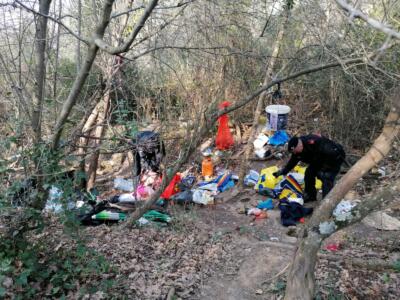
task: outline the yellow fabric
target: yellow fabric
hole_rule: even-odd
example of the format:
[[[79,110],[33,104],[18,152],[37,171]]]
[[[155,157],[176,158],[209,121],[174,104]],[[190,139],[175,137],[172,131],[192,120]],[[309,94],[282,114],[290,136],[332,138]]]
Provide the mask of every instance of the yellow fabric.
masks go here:
[[[288,198],[296,198],[298,197],[294,192],[289,189],[285,188],[286,189],[283,189],[279,196],[279,199]]]
[[[255,187],[258,190],[260,187],[265,188],[274,189],[277,183],[281,181],[283,177],[284,176],[278,176],[280,177],[276,178],[272,175],[273,173],[278,171],[280,169],[276,166],[272,166],[261,170],[260,176],[258,181]]]
[[[305,173],[306,167],[301,167],[297,165],[297,166],[294,167],[294,171],[296,171],[298,173],[305,175]],[[315,186],[317,190],[318,188],[318,190],[322,188],[322,181],[318,179],[316,179],[316,183]],[[304,183],[302,186],[304,190]]]

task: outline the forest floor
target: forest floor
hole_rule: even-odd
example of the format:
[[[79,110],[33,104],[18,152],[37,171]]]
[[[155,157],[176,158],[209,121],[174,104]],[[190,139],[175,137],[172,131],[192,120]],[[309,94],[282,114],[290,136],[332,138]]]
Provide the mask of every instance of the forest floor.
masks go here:
[[[124,231],[115,226],[88,227],[84,231],[88,238],[89,245],[105,256],[117,270],[115,277],[116,283],[107,294],[98,294],[96,299],[113,297],[132,299],[281,299],[286,285],[286,275],[295,250],[297,239],[293,229],[282,226],[280,222],[280,212],[278,208],[268,211],[268,218],[257,220],[238,212],[244,207],[251,207],[265,198],[248,189],[240,192],[236,187],[221,194],[217,204],[209,207],[172,205],[167,209],[174,220],[169,227],[161,227],[153,225]],[[399,231],[381,231],[360,222],[334,234],[325,241],[319,253],[319,261],[316,269],[317,299],[400,299],[400,280],[399,265],[395,269],[388,267],[387,262],[400,262],[400,248]],[[373,179],[369,182],[365,179],[349,195],[354,198],[378,185],[379,179]],[[398,197],[387,211],[391,216],[400,217],[400,200]],[[267,164],[264,162],[254,162],[252,167],[259,170]],[[327,250],[328,245],[338,246],[338,249]],[[371,267],[368,262],[379,262]],[[271,160],[268,165],[277,163]],[[315,207],[319,203],[311,203]],[[351,263],[354,259],[357,263]]]

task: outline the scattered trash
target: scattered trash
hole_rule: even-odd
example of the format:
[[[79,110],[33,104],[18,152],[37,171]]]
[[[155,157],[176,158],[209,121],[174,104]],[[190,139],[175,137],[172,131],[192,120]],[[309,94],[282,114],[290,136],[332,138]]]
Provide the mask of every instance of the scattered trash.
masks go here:
[[[228,171],[226,171],[213,180],[207,182],[203,182],[198,184],[199,188],[204,189],[205,186],[209,186],[212,184],[216,184],[217,189],[219,192],[223,192],[224,191],[231,187],[233,187],[234,184],[228,182],[232,181],[232,174]]]
[[[271,154],[271,150],[267,149],[258,149],[254,151],[257,157],[262,159],[265,158],[269,157]]]
[[[173,220],[172,219],[169,215],[153,210],[148,210],[142,217],[149,221],[153,221],[160,222],[169,223]]]
[[[202,162],[202,176],[205,177],[212,177],[214,172],[213,169],[214,169],[212,160],[210,156],[205,156]]]
[[[265,148],[269,141],[269,139],[265,134],[261,133],[255,140],[253,143],[254,147],[255,154],[260,158],[264,158],[270,155],[271,153],[271,151],[270,150]]]
[[[380,211],[369,214],[367,217],[364,218],[362,222],[366,225],[373,227],[380,230],[395,231],[396,231],[400,230],[400,222],[399,220],[395,218],[390,216],[384,212],[383,211]]]
[[[136,190],[136,196],[138,200],[147,200],[154,192],[154,191],[150,186],[146,186],[141,184],[141,185],[138,186]]]
[[[278,242],[279,240],[279,238],[277,237],[270,237],[270,240],[273,241]]]
[[[268,218],[268,215],[266,211],[262,211],[261,213],[255,216],[256,221],[257,220],[260,219],[264,219]]]
[[[144,186],[149,186],[153,188],[154,189],[158,189],[158,188],[161,184],[161,176],[155,172],[151,171],[152,170],[148,171],[148,170],[144,172],[141,177],[141,181]]]
[[[183,178],[182,178],[181,182],[178,183],[178,186],[180,191],[184,191],[189,189],[192,188],[196,180],[196,177],[191,175],[189,175]]]
[[[160,134],[152,131],[139,131],[136,137],[133,141],[135,161],[134,170],[134,176],[139,176],[146,171],[151,171],[160,174],[160,166],[162,158],[165,156],[165,148],[164,144],[160,138]]]
[[[132,192],[134,191],[134,187],[133,180],[131,179],[125,180],[127,179],[119,178],[115,178],[114,181],[114,189],[120,190],[128,192]]]
[[[208,205],[210,204],[214,204],[214,195],[215,193],[205,190],[195,189],[193,192],[193,202],[199,204]]]
[[[255,187],[258,190],[265,188],[273,189],[280,180],[282,180],[283,176],[280,176],[277,178],[272,174],[280,169],[276,166],[272,166],[261,170],[260,176],[258,181]]]
[[[171,181],[159,198],[168,199],[174,195],[175,194],[179,192],[177,185],[181,180],[181,176],[179,174],[175,174]]]
[[[138,221],[137,221],[139,225],[143,226],[148,224],[151,222],[145,218],[141,217],[141,219],[140,217]]]
[[[308,208],[304,207],[298,203],[296,202],[290,202],[286,199],[281,199],[283,200],[280,200],[279,206],[278,206],[281,211],[281,221],[282,225],[287,226],[296,225],[296,223],[300,221],[300,219],[312,213],[313,209],[314,208]]]
[[[44,211],[48,212],[52,212],[57,214],[63,212],[65,208],[69,210],[75,209],[76,205],[72,200],[68,199],[64,206],[62,201],[63,191],[55,186],[51,186],[48,199],[45,205]]]
[[[348,200],[341,200],[341,201],[336,207],[333,212],[333,215],[337,221],[342,221],[351,220],[353,216],[352,215],[351,211],[356,205],[356,204]]]
[[[216,194],[218,190],[218,186],[217,183],[213,182],[209,182],[209,183],[202,185],[200,185],[196,188],[199,190],[204,190],[208,191],[213,192]]]
[[[372,168],[370,171],[371,174],[378,174],[381,176],[379,177],[383,177],[386,176],[386,172],[385,167],[380,167],[378,168]]]
[[[382,177],[386,176],[386,172],[384,167],[382,167],[378,169],[378,172],[381,176]]]
[[[288,115],[290,111],[290,107],[285,105],[271,105],[267,106],[265,110],[266,110],[268,120],[267,127],[268,130],[281,130],[286,129],[287,125]]]
[[[261,214],[262,212],[262,210],[258,208],[250,208],[249,210],[248,208],[247,215],[254,215],[256,216]]]
[[[212,154],[212,149],[213,148],[209,147],[205,149],[201,152],[203,156],[208,157],[206,156],[211,156]]]
[[[304,205],[304,201],[303,198],[298,198],[290,197],[288,198],[287,198],[289,202],[296,202],[301,205]]]
[[[332,251],[330,252],[335,252],[339,250],[340,245],[336,243],[331,243],[333,244],[329,244],[324,248],[327,250]]]
[[[319,224],[319,230],[320,234],[327,235],[329,235],[333,233],[337,228],[337,227],[333,221],[327,222],[329,221],[326,221]]]
[[[115,202],[128,203],[132,203],[136,202],[136,197],[132,194],[134,193],[124,193],[126,194],[122,194],[118,196],[117,197],[117,198]]]
[[[126,219],[126,214],[117,212],[113,212],[104,210],[105,211],[103,211],[91,216],[92,219],[95,220],[110,220],[117,221],[122,220],[122,221]]]
[[[303,196],[302,188],[301,186],[292,175],[287,175],[279,184],[280,188],[289,190],[295,194],[297,198],[302,198]]]
[[[269,143],[270,145],[277,146],[284,145],[289,139],[289,137],[285,130],[278,130],[271,138],[270,136]]]
[[[292,172],[288,173],[288,176],[290,176],[296,180],[298,184],[303,185],[304,183],[304,173],[295,172]],[[298,167],[297,165],[295,168]]]
[[[180,192],[172,196],[170,199],[177,203],[181,204],[185,204],[188,203],[193,202],[193,191],[191,190],[186,190],[181,192]]]
[[[249,172],[250,173],[246,175],[244,179],[244,184],[247,186],[255,186],[257,183],[259,179],[259,174],[258,172],[254,170],[250,170]]]
[[[260,201],[258,205],[257,204],[257,208],[261,209],[265,209],[269,210],[274,208],[274,205],[272,199],[268,199],[265,201]]]
[[[218,118],[219,125],[216,138],[216,145],[217,149],[222,150],[226,150],[230,148],[234,145],[234,141],[228,125],[229,119],[227,114],[223,114]],[[220,110],[230,106],[232,104],[226,100],[219,105]]]
[[[258,194],[259,194],[263,196],[274,198],[278,198],[279,194],[280,193],[272,189],[262,187],[258,189]]]

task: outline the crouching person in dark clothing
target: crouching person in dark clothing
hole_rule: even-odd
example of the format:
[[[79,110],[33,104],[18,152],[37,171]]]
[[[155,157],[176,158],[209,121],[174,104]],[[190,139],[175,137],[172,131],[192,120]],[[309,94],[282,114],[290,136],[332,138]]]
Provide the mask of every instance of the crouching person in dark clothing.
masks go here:
[[[325,137],[311,134],[306,136],[294,137],[289,140],[288,147],[288,151],[292,154],[290,159],[284,168],[274,173],[275,177],[289,173],[300,161],[308,164],[305,174],[305,186],[304,201],[307,202],[316,200],[317,192],[315,187],[316,177],[322,181],[322,189],[323,197],[325,197],[333,187],[335,178],[339,172],[342,164],[345,158],[345,153],[342,146]]]

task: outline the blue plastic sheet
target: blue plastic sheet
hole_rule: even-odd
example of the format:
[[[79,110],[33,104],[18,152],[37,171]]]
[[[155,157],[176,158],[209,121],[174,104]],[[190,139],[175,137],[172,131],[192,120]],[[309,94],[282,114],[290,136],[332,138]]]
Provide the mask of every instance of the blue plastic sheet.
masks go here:
[[[269,210],[274,208],[274,205],[272,199],[268,198],[270,199],[265,200],[267,201],[261,201],[263,202],[260,201],[257,206],[257,208],[261,209],[265,209]]]
[[[289,140],[289,136],[285,130],[280,130],[276,132],[275,133],[269,140],[269,144],[275,146],[283,145]]]

